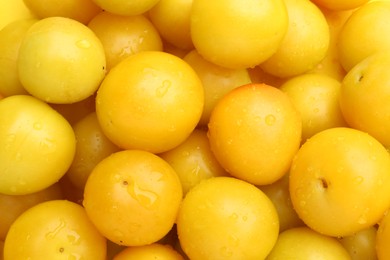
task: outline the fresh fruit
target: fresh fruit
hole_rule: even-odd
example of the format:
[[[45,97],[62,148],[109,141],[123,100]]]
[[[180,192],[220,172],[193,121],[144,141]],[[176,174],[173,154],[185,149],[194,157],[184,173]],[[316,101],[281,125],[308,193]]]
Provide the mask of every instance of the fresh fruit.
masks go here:
[[[40,100],[30,96],[24,95],[16,95],[0,99],[0,115],[8,115],[0,117],[0,155],[0,193],[12,195],[21,195],[36,192],[44,189],[50,186],[56,182],[66,173],[72,162],[75,152],[76,142],[74,132],[69,123],[59,114],[47,104]]]
[[[333,238],[316,232],[307,227],[298,227],[286,230],[280,234],[276,243],[271,252],[267,257],[266,260],[289,259],[330,259],[349,260],[350,256],[347,251],[336,238]]]
[[[265,0],[261,1],[253,0],[193,0],[190,27],[191,37],[194,45],[198,52],[207,60],[220,66],[230,68],[244,68],[253,67],[261,63],[275,53],[280,45],[287,31],[288,23],[288,14],[283,0]]]
[[[151,9],[153,6],[157,4],[160,0],[135,0],[131,1],[123,0],[92,0],[92,1],[106,11],[115,14],[125,16],[139,15],[144,13]]]
[[[373,226],[366,229],[364,229],[353,234],[352,235],[343,237],[339,240],[344,247],[346,248],[350,255],[352,260],[373,260],[377,259],[376,245],[377,231],[377,226]]]
[[[178,252],[168,245],[164,245],[157,243],[152,244],[143,246],[135,247],[128,247],[124,249],[114,256],[113,260],[127,260],[131,259],[138,260],[148,260],[152,259],[167,260],[182,260],[184,259]]]
[[[383,217],[379,223],[379,225],[376,237],[376,250],[377,256],[379,260],[383,260],[387,259],[390,255],[390,250],[388,246],[388,242],[390,239],[390,228],[389,224],[390,216],[387,211],[384,217]]]
[[[204,102],[204,93],[202,83],[193,69],[181,59],[173,55],[162,52],[152,51],[145,51],[130,56],[110,71],[103,81],[97,93],[96,102],[96,113],[103,132],[113,143],[123,149],[141,149],[155,153],[159,153],[170,150],[184,141],[196,127],[201,116]]]
[[[24,37],[20,47],[17,65],[20,80],[25,89],[34,96],[48,103],[72,103],[80,101],[94,94],[105,75],[106,71],[106,63],[104,51],[102,44],[91,30],[86,26],[81,23],[71,19],[62,17],[48,17],[40,20],[32,25]]]
[[[345,0],[341,1],[337,0],[310,0],[313,2],[317,4],[330,10],[349,10],[357,8],[363,5],[368,2],[370,1],[368,0]]]
[[[23,259],[41,259],[45,258],[50,259],[89,259],[104,260],[106,256],[106,239],[101,235],[90,221],[85,212],[84,208],[77,204],[64,200],[51,200],[34,206],[23,213],[12,225],[5,240],[4,249],[4,260]]]
[[[386,69],[390,66],[388,0],[142,0],[125,1],[121,0],[0,0],[0,260],[19,259],[196,259],[320,259],[387,260],[389,239],[386,226],[390,204],[390,140],[389,77]]]
[[[120,245],[131,246],[139,246],[146,245],[156,242],[167,234],[174,225],[179,207],[182,200],[182,189],[179,178],[171,166],[161,158],[149,152],[138,150],[126,150],[117,152],[102,160],[92,171],[87,181],[84,191],[84,199],[83,204],[89,218],[101,233],[110,240]]]
[[[4,240],[10,227],[15,220],[25,211],[31,207],[36,205],[45,201],[61,199],[63,198],[62,190],[59,184],[57,183],[47,188],[37,192],[24,195],[10,195],[0,194],[0,210],[2,213],[0,216],[0,240]]]
[[[106,12],[102,12],[97,15],[88,23],[88,27],[96,34],[103,46],[106,58],[107,66],[107,72],[121,61],[133,54],[143,51],[162,51],[162,41],[158,32],[151,22],[144,15],[124,16],[116,15]]]
[[[275,53],[259,65],[265,72],[282,78],[286,78],[298,75],[306,72],[313,68],[324,58],[329,47],[330,37],[328,24],[323,14],[319,8],[311,2],[306,0],[284,0],[288,15],[288,25],[286,34]]]
[[[5,26],[12,22],[22,19],[26,19],[35,18],[35,17],[32,12],[25,4],[23,0],[15,0],[11,1],[7,0],[1,0],[0,3],[1,6],[0,11],[0,30]]]
[[[274,87],[263,84],[248,84],[234,89],[224,96],[216,105],[211,115],[208,132],[211,148],[221,166],[233,176],[256,185],[263,185],[272,183],[281,178],[288,170],[292,160],[299,147],[301,140],[302,121],[298,112],[289,98],[285,93]]]
[[[101,8],[96,5],[92,0],[49,0],[51,1],[43,0],[22,0],[28,8],[36,17],[40,19],[49,17],[53,17],[57,16],[70,18],[80,22],[86,24],[96,15],[101,11]]]
[[[390,183],[390,156],[387,150],[375,138],[364,132],[351,128],[339,127],[321,131],[305,142],[297,153],[290,170],[290,194],[293,205],[299,216],[307,226],[320,233],[331,236],[338,237],[351,235],[359,231],[370,227],[378,223],[390,205],[390,191],[388,187]]]
[[[203,181],[188,192],[181,205],[177,220],[177,229],[180,243],[183,250],[189,258],[194,260],[207,259],[264,259],[271,250],[275,243],[278,235],[279,225],[277,213],[272,203],[264,193],[256,187],[244,181],[229,177],[215,177]]]
[[[210,146],[206,131],[203,130],[195,129],[187,139],[180,145],[166,152],[159,154],[159,156],[169,163],[175,171],[181,182],[184,195],[192,188],[205,179],[218,176],[223,176],[228,175],[224,169],[220,165],[216,159],[210,148]]]
[[[252,83],[247,69],[230,69],[219,66],[204,59],[196,50],[192,50],[182,58],[194,69],[202,82],[204,93],[204,105],[202,115],[199,122],[199,126],[207,126],[213,109],[220,99],[230,91],[242,85]]]
[[[180,49],[190,50],[193,49],[193,45],[190,30],[190,20],[193,0],[159,0],[157,4],[152,8],[148,11],[148,16],[157,29],[163,39]]]
[[[341,82],[326,75],[315,73],[308,73],[306,74],[302,74],[285,81],[280,88],[284,92],[290,97],[294,105],[299,112],[302,120],[302,142],[304,142],[313,135],[325,129],[336,127],[346,126],[346,124],[340,109],[339,103],[339,99],[341,88]]]
[[[354,128],[368,133],[374,137],[386,147],[390,147],[390,135],[388,134],[390,130],[390,122],[388,119],[390,116],[390,106],[387,104],[390,97],[390,76],[386,68],[390,65],[390,49],[389,51],[379,52],[374,54],[360,62],[353,68],[348,73],[343,79],[339,99],[341,111],[348,125]]]
[[[259,186],[259,187],[267,196],[271,200],[277,211],[279,220],[279,232],[282,232],[288,229],[305,225],[299,217],[293,207],[290,196],[289,189],[289,174],[285,174],[282,178],[271,184]]]
[[[76,123],[73,127],[76,139],[76,151],[72,162],[66,174],[67,176],[76,187],[82,190],[84,187],[89,175],[96,165],[103,159],[115,152],[121,150],[109,140],[103,133],[97,119],[96,113],[93,112]]]
[[[344,69],[348,71],[361,61],[371,55],[378,51],[386,50],[389,48],[390,40],[390,25],[388,21],[390,13],[390,1],[370,1],[354,11],[344,25],[340,32],[338,39],[338,50],[339,60]]]
[[[22,41],[27,31],[38,19],[23,19],[7,24],[4,28],[0,30],[0,93],[6,96],[21,94],[27,94],[27,92],[24,88],[19,79],[17,67],[17,62],[19,53],[19,49]]]

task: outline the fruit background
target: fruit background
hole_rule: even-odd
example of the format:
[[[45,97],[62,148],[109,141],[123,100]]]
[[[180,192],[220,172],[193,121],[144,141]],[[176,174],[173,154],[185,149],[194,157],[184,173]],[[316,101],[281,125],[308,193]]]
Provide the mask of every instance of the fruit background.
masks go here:
[[[25,259],[188,259],[195,260],[321,259],[390,260],[390,214],[390,73],[390,0],[133,0],[0,0],[0,260]]]

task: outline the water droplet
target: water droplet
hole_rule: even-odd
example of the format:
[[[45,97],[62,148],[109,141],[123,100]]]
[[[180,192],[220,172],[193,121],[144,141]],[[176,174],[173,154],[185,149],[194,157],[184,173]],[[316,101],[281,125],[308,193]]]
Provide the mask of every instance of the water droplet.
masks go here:
[[[41,130],[42,128],[42,124],[40,122],[36,122],[33,124],[33,128],[36,130]]]
[[[44,236],[48,239],[54,239],[61,231],[66,225],[65,221],[61,220],[60,220],[58,224],[52,231],[49,232]]]
[[[201,166],[197,165],[191,170],[191,175],[196,176],[198,176],[200,171],[200,167]]]
[[[68,238],[69,243],[74,244],[72,245],[76,245],[79,244],[80,240],[80,235],[75,231],[68,231],[67,240]]]
[[[370,212],[370,208],[365,208],[362,213],[358,220],[357,219],[357,223],[362,225],[367,223],[367,214],[368,216]]]
[[[156,91],[156,95],[157,97],[161,97],[165,96],[168,92],[170,87],[171,87],[171,81],[167,80],[165,80],[161,83],[163,84],[157,88]]]
[[[240,119],[236,120],[236,124],[237,126],[241,126],[242,125],[242,121],[243,120]]]
[[[316,113],[318,113],[320,111],[319,108],[314,108],[313,112]]]
[[[122,231],[120,230],[115,229],[113,233],[114,233],[114,237],[119,240],[121,240],[122,239],[124,235]]]
[[[56,145],[54,141],[50,139],[46,138],[45,138],[41,140],[39,144],[40,144],[42,151],[43,151],[49,154],[50,153],[53,151],[55,151]]]
[[[275,116],[270,114],[271,115],[267,115],[265,118],[265,123],[270,126],[274,125],[276,120]]]
[[[187,157],[190,156],[190,152],[188,151],[182,151],[182,155],[183,157]]]
[[[301,200],[299,204],[300,204],[301,207],[305,207],[306,205],[306,201],[302,200]]]
[[[366,216],[361,216],[358,220],[358,224],[362,224],[362,225],[366,223],[367,221],[365,217]]]
[[[85,39],[83,39],[78,41],[77,40],[76,45],[80,48],[87,49],[91,47],[91,43],[87,40]]]
[[[364,180],[365,179],[361,176],[359,176],[355,178],[354,181],[356,184],[361,184]]]
[[[221,255],[224,257],[231,257],[233,253],[233,252],[226,247],[225,246],[221,248],[220,251]]]
[[[236,221],[238,219],[238,215],[235,213],[232,214],[228,217],[232,220]]]
[[[232,235],[231,234],[228,238],[229,243],[230,245],[235,247],[239,245],[239,240],[236,236]]]
[[[169,132],[175,132],[176,130],[176,125],[171,125],[168,129]]]
[[[151,191],[144,189],[141,188],[137,183],[133,181],[129,181],[127,186],[127,190],[129,194],[143,206],[147,208],[152,207],[156,202],[158,198],[158,195]]]
[[[75,253],[71,253],[71,256],[70,254],[68,259],[71,260],[81,260],[82,259],[81,255]]]

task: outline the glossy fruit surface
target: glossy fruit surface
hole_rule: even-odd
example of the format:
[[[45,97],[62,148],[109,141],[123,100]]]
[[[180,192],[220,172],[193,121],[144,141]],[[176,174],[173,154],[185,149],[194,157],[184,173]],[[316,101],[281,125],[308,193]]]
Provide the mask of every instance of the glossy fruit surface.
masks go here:
[[[204,100],[204,94],[202,84],[199,78],[192,68],[181,59],[168,53],[153,51],[145,51],[130,56],[111,70],[102,83],[98,91],[96,99],[96,111],[99,122],[105,135],[115,144],[124,149],[140,149],[156,153],[167,151],[177,146],[187,138],[197,125],[201,116]]]
[[[269,253],[277,239],[279,229],[279,225],[277,213],[272,203],[264,193],[254,186],[243,181],[229,177],[216,177],[205,180],[189,191],[184,199],[178,214],[177,223],[177,227],[179,239],[181,246],[190,259],[262,259]]]
[[[282,177],[288,170],[292,160],[299,147],[301,139],[302,122],[299,114],[287,95],[279,89],[263,84],[249,84],[237,88],[225,95],[216,106],[211,115],[208,132],[211,149],[220,163],[231,175],[256,185],[263,185],[272,183]]]
[[[167,234],[175,223],[176,217],[182,198],[182,188],[178,177],[170,165],[159,157],[149,152],[138,150],[126,150],[115,153],[101,161],[90,174],[85,187],[83,204],[90,219],[101,233],[110,240],[120,245],[133,246],[141,246],[156,242]]]
[[[388,152],[376,139],[364,132],[349,128],[331,128],[318,133],[309,139],[299,150],[292,164],[290,172],[290,194],[293,205],[299,216],[309,227],[320,233],[335,237],[346,236],[375,225],[381,218],[390,205],[390,192],[387,185],[390,181],[390,156]]]
[[[33,97],[25,95],[15,95],[0,100],[0,114],[5,116],[0,117],[0,155],[0,192],[6,194],[12,194],[19,195],[31,193],[47,188],[59,180],[65,173],[72,162],[75,152],[76,141],[73,130],[69,123],[59,114],[47,104]]]

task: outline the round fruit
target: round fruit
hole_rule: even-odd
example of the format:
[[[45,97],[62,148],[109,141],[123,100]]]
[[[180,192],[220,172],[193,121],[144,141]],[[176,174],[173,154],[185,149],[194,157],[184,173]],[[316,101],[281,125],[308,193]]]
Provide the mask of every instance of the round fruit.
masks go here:
[[[88,27],[94,32],[101,42],[105,51],[107,66],[107,71],[129,56],[141,51],[162,51],[162,41],[158,32],[151,22],[146,17],[142,15],[125,16],[117,15],[106,12],[102,12],[97,15],[89,22]]]
[[[276,243],[270,254],[265,258],[268,260],[291,259],[327,259],[350,260],[351,258],[346,250],[336,238],[329,237],[316,232],[306,227],[299,227],[295,228],[289,229],[280,234]]]
[[[86,24],[96,15],[102,10],[90,0],[27,0],[23,0],[27,7],[40,19],[50,17],[58,16],[70,18],[78,21],[82,23]]]
[[[15,220],[10,229],[5,240],[4,249],[4,260],[25,259],[91,259],[102,260],[106,259],[106,240],[96,229],[87,217],[84,208],[77,204],[66,200],[53,200],[38,204],[27,210]]]
[[[284,83],[280,88],[283,91],[290,97],[294,105],[300,113],[302,121],[302,142],[304,142],[313,135],[323,130],[334,127],[346,126],[339,104],[339,100],[341,88],[341,84],[338,80],[326,75],[315,73],[307,73],[291,78]]]
[[[0,30],[6,26],[7,25],[13,22],[18,20],[25,19],[34,18],[34,16],[31,11],[31,10],[28,9],[23,0],[16,0],[12,1],[6,0],[0,0],[1,9],[0,10]]]
[[[328,129],[318,133],[305,142],[296,155],[290,170],[290,194],[293,205],[299,216],[309,227],[320,233],[337,237],[349,235],[372,226],[378,222],[390,205],[390,192],[388,188],[390,184],[390,156],[388,152],[376,139],[364,132],[350,128],[341,127]]]
[[[350,70],[343,80],[339,99],[341,111],[348,125],[354,128],[367,132],[373,136],[385,146],[390,148],[390,137],[389,133],[390,129],[390,107],[388,102],[390,97],[390,76],[387,69],[390,64],[390,51],[379,52],[369,57],[358,63],[355,67]]]
[[[175,46],[181,49],[189,50],[193,49],[193,45],[191,37],[190,28],[190,20],[193,0],[160,0],[153,8],[148,11],[148,16],[153,23],[156,27],[160,34],[163,39]]]
[[[222,176],[227,175],[226,171],[222,168],[216,159],[210,148],[210,146],[206,131],[195,129],[187,139],[183,143],[169,151],[159,154],[159,156],[169,163],[176,172],[181,182],[183,189],[183,193],[185,194],[192,188],[205,179],[217,176]]]
[[[388,242],[390,239],[390,227],[389,223],[390,219],[390,214],[386,213],[382,220],[380,221],[376,237],[376,251],[378,259],[383,260],[388,259],[390,256],[390,249],[388,246]]]
[[[130,56],[112,69],[102,83],[98,91],[96,99],[96,113],[103,132],[115,144],[124,149],[139,149],[157,153],[169,150],[177,146],[188,137],[197,125],[201,116],[204,102],[204,95],[202,83],[197,75],[191,67],[181,59],[171,54],[154,51],[144,51]]]
[[[149,260],[153,259],[160,260],[183,260],[184,258],[175,250],[171,246],[155,243],[143,246],[133,247],[128,247],[124,249],[114,256],[113,260],[132,260],[130,259],[139,260]]]
[[[27,91],[34,96],[48,103],[73,103],[84,99],[94,94],[105,75],[106,69],[106,64],[104,50],[102,44],[92,31],[86,26],[81,23],[71,19],[62,17],[48,17],[40,20],[31,26],[24,37],[19,50],[18,62],[17,66],[21,83]]]
[[[17,21],[10,23],[0,30],[0,93],[6,96],[21,94],[27,94],[27,92],[22,85],[19,79],[17,68],[17,63],[19,51],[19,48],[24,37],[29,28],[36,22],[39,20],[35,19],[22,19]]]
[[[21,214],[26,210],[33,206],[45,201],[59,199],[63,198],[62,190],[59,184],[57,183],[47,188],[37,192],[24,195],[10,195],[0,194],[0,210],[2,213],[0,216],[0,240],[4,241],[7,233],[11,225],[17,218]]]
[[[63,176],[70,166],[74,157],[76,142],[74,133],[72,128],[64,118],[48,105],[41,101],[33,97],[25,95],[15,95],[0,100],[0,115],[7,115],[0,117],[0,155],[0,193],[20,195],[36,192],[50,186],[59,180]]]
[[[342,0],[344,1],[336,0],[313,0],[311,1],[320,6],[322,6],[330,10],[340,11],[343,10],[349,10],[357,8],[363,5],[368,2],[370,1],[368,0]]]
[[[277,213],[272,203],[268,198],[261,190],[254,186],[241,180],[229,177],[215,177],[203,181],[188,192],[182,203],[177,220],[177,228],[180,244],[183,250],[189,258],[194,260],[213,259],[264,259],[271,250],[275,243],[278,235],[279,225]]]
[[[349,236],[343,237],[339,240],[343,246],[347,249],[353,260],[377,259],[376,244],[377,230],[377,226],[373,226],[366,229],[361,230]]]
[[[371,1],[363,5],[351,14],[341,30],[338,39],[338,48],[339,60],[344,69],[348,71],[354,67],[359,62],[378,51],[387,50],[390,44],[390,23],[387,22],[390,15],[390,1]]]
[[[201,118],[198,125],[205,126],[208,124],[212,111],[219,100],[226,94],[233,89],[242,85],[252,83],[247,69],[229,69],[214,64],[204,59],[196,50],[192,50],[183,58],[195,71],[201,80],[204,90],[204,106]]]
[[[231,175],[256,185],[270,184],[279,179],[288,171],[292,160],[300,145],[302,124],[299,114],[286,94],[277,88],[262,84],[248,84],[234,89],[223,97],[216,105],[211,115],[208,132],[211,149],[220,163]]]
[[[288,24],[288,17],[285,5],[283,0],[215,0],[211,1],[207,0],[194,0],[192,6],[190,30],[193,43],[197,51],[207,60],[223,67],[234,68],[244,68],[253,67],[264,61],[276,52],[282,40],[286,33]]]
[[[286,34],[276,52],[264,62],[260,64],[261,68],[268,73],[279,77],[284,78],[295,76],[301,74],[310,70],[322,60],[326,56],[329,45],[330,37],[328,24],[323,14],[319,8],[310,1],[304,0],[284,0],[288,12],[289,22]]]
[[[129,16],[142,14],[148,11],[149,10],[161,0],[134,0],[130,1],[126,0],[91,0],[99,6],[104,10],[111,13],[124,16]]]
[[[148,152],[139,150],[127,150],[114,153],[101,161],[92,171],[87,181],[84,192],[84,200],[83,204],[89,217],[101,233],[110,240],[120,245],[133,246],[140,246],[153,243],[164,237],[171,229],[174,224],[182,197],[182,190],[179,178],[170,165],[158,156]]]
[[[73,127],[76,139],[76,150],[74,158],[71,165],[66,174],[67,176],[76,187],[82,190],[84,187],[89,175],[95,166],[103,159],[115,152],[119,151],[119,148],[112,143],[102,132],[95,113],[93,112],[76,123]]]

